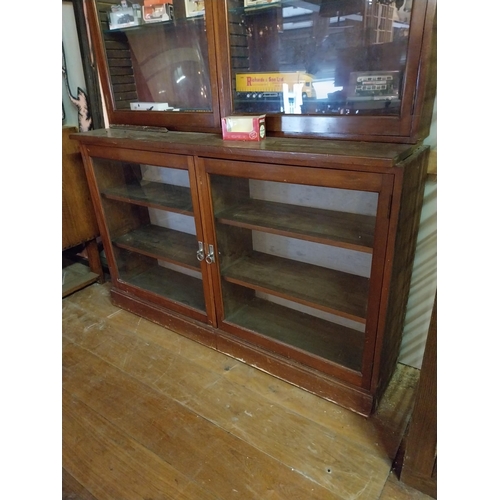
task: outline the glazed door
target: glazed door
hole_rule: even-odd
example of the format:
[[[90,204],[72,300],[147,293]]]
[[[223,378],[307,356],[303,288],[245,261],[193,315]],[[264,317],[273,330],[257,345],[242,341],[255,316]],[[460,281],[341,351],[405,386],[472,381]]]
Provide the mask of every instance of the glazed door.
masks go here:
[[[89,6],[90,25],[95,46],[110,123],[139,125],[164,126],[172,130],[211,130],[220,126],[212,6],[212,0],[172,0],[162,3],[156,3],[146,0],[119,3],[115,0],[93,0]]]
[[[227,0],[216,5],[228,31],[219,39],[221,68],[226,83],[220,98],[224,114],[266,114],[266,125],[269,136],[274,133],[307,136],[312,135],[378,141],[383,137],[395,142],[405,142],[416,131],[412,129],[413,115],[419,117],[423,94],[436,0],[409,1],[368,0]]]
[[[151,302],[207,323],[213,323],[213,309],[206,268],[204,241],[200,220],[198,199],[192,157],[107,147],[91,146],[88,151],[93,181],[93,196],[98,198],[98,213],[105,250],[114,286]]]
[[[207,188],[203,191],[206,210],[212,217],[204,223],[212,225],[214,258],[210,267],[215,292],[218,327],[251,343],[358,386],[369,387],[374,353],[386,247],[393,176],[327,169],[295,167],[243,162],[204,159],[199,161],[198,174]]]

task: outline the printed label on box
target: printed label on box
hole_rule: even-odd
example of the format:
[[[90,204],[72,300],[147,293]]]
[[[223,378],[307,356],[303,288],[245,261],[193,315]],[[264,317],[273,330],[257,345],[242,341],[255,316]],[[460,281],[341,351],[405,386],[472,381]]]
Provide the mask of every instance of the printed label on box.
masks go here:
[[[259,141],[265,139],[266,134],[265,123],[265,115],[260,115],[256,116],[228,116],[223,118],[222,122],[223,140],[229,140],[254,141]]]

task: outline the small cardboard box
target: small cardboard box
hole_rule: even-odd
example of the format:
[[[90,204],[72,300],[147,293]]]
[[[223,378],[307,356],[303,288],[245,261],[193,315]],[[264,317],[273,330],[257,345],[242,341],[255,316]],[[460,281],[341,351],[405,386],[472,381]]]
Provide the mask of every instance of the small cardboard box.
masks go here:
[[[115,30],[138,25],[141,23],[141,19],[138,13],[137,9],[130,7],[123,7],[120,5],[112,6],[111,11],[108,12],[109,28],[111,30]]]
[[[143,18],[145,23],[150,23],[168,21],[172,21],[174,17],[173,0],[144,0],[143,11]]]
[[[274,4],[280,4],[282,0],[245,0],[244,2],[244,6],[245,8],[259,6],[264,6]]]
[[[185,0],[185,6],[186,18],[198,16],[203,16],[205,13],[205,9],[204,0]]]
[[[174,108],[168,105],[168,103],[145,102],[134,102],[130,104],[130,110],[157,111],[164,111],[173,110]]]
[[[233,115],[222,118],[222,125],[223,139],[226,140],[251,141],[262,141],[266,136],[265,120],[266,114],[262,115],[244,116]]]

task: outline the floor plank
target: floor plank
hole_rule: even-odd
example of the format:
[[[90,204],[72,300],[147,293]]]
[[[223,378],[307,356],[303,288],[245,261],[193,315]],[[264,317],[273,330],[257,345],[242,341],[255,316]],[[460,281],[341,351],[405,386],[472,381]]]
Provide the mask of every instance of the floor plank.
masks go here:
[[[377,499],[388,488],[386,481],[409,418],[419,371],[400,365],[377,413],[369,420],[132,314],[113,306],[109,298],[109,285],[94,284],[63,299],[63,382],[65,404],[63,417],[67,443],[92,429],[99,429],[102,440],[93,444],[119,463],[118,470],[129,479],[142,477],[134,461],[127,463],[129,447],[133,444],[135,456],[145,456],[157,467],[166,467],[165,480],[156,490],[119,498],[169,498],[169,491],[176,486],[169,477],[180,477],[179,495],[187,492],[190,487],[194,496],[177,498],[206,498],[197,495],[196,488],[201,488],[211,498]],[[73,456],[72,446],[66,444],[63,455],[63,465],[68,474],[98,499],[107,498],[105,489],[97,489],[95,484],[102,482],[89,459],[83,462]],[[106,472],[106,487],[115,489],[114,494],[123,494],[111,473]]]
[[[86,405],[63,390],[63,409],[64,415],[63,438],[63,459],[67,468],[71,469],[97,498],[107,498],[111,500],[119,498],[149,498],[188,499],[195,498],[210,500],[217,498],[181,474],[173,467],[139,443],[135,441]]]
[[[63,468],[62,471],[62,500],[98,500],[85,488],[70,474]]]
[[[313,483],[304,481],[302,476],[263,453],[185,408],[181,405],[141,383],[129,375],[75,344],[68,342],[63,348],[65,354],[69,351],[74,363],[64,369],[63,389],[88,406],[97,414],[102,415],[115,427],[165,462],[174,466],[177,471],[221,499],[236,498],[248,498],[248,488],[266,498],[272,489],[272,498],[325,498],[314,493],[321,489]],[[81,429],[70,431],[66,443],[71,450],[80,439]],[[63,463],[78,481],[85,485],[85,478],[81,478],[63,454]],[[135,498],[124,491],[114,489],[115,498]],[[121,470],[118,475],[128,475],[120,461]],[[104,453],[104,449],[98,442],[97,453]],[[136,471],[132,476],[137,479],[144,477]],[[118,456],[116,452],[110,454],[110,458]],[[64,420],[67,412],[67,406],[64,410]]]
[[[401,482],[399,480],[393,473],[391,473],[385,485],[379,500],[433,500],[433,498],[413,488],[408,486]]]

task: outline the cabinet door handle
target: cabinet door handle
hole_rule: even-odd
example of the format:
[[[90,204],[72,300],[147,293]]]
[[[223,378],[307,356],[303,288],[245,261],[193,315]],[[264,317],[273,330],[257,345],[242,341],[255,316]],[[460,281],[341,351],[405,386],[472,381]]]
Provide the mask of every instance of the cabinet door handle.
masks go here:
[[[209,252],[205,259],[205,260],[207,263],[208,264],[212,264],[215,260],[214,253],[214,249],[213,245],[209,245]]]
[[[203,242],[198,241],[199,248],[196,254],[198,262],[199,261],[203,261],[205,257],[204,253],[204,249]]]

